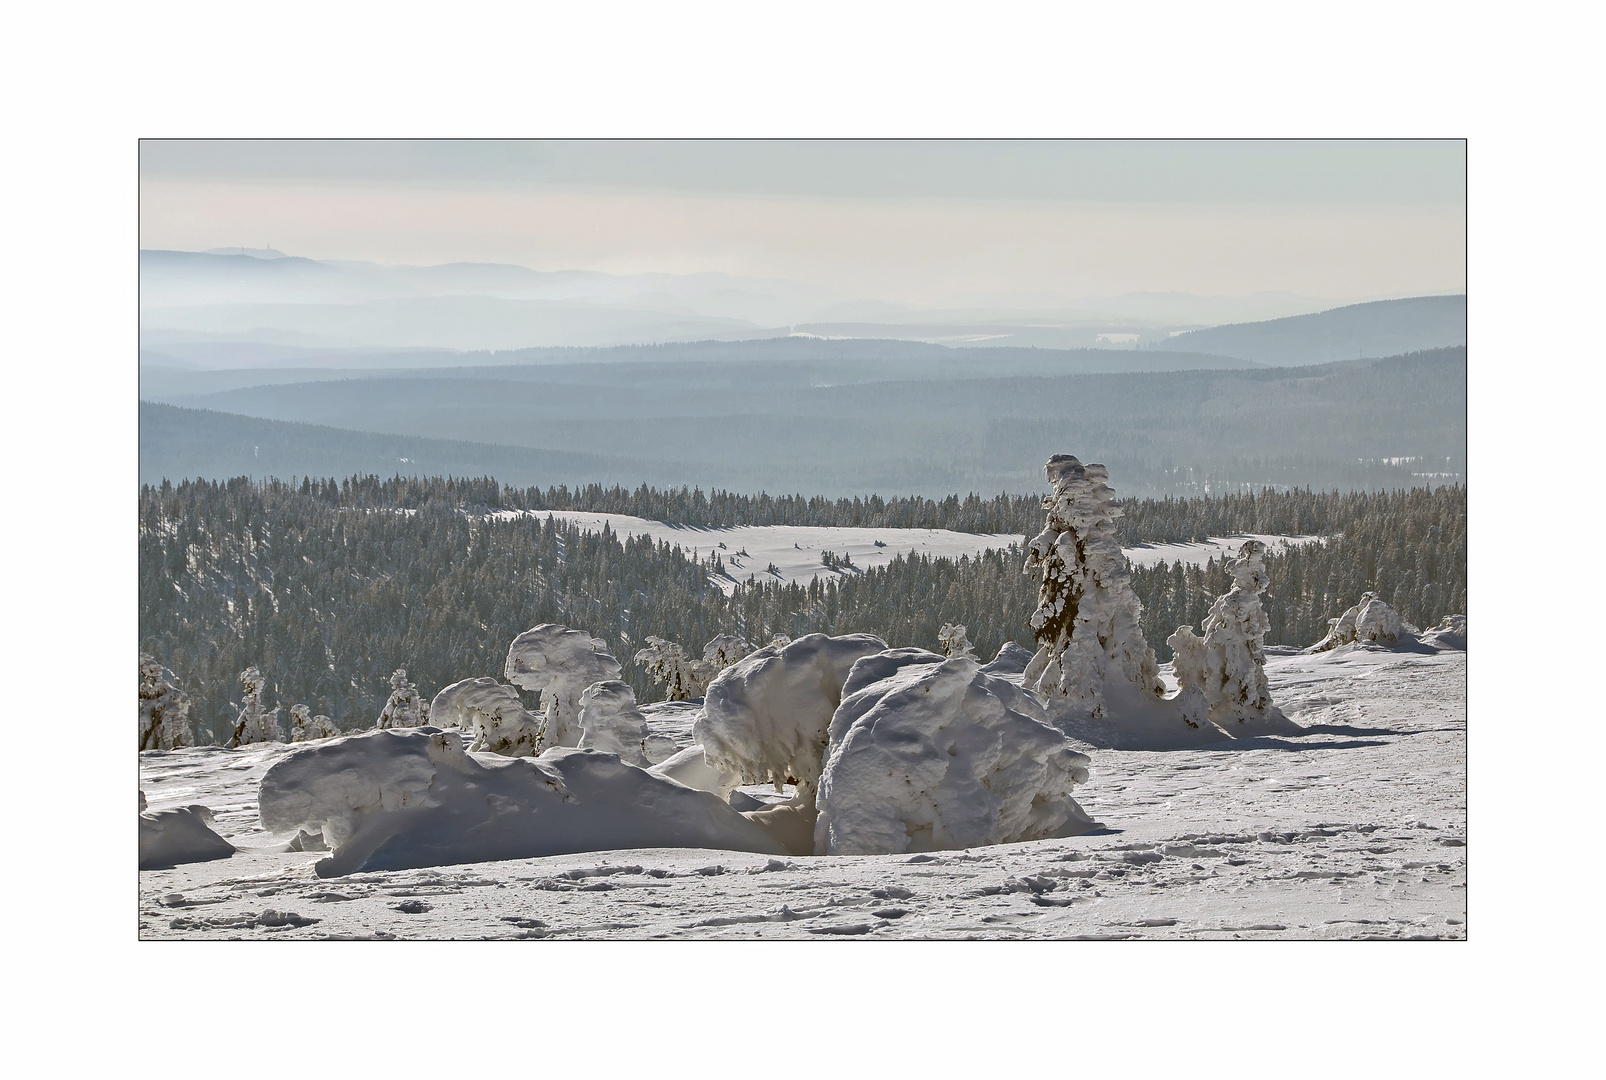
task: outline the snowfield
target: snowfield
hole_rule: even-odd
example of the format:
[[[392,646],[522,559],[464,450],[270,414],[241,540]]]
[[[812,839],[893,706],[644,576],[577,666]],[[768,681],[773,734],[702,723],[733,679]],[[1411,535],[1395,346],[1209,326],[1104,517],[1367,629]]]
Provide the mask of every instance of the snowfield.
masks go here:
[[[269,767],[301,749],[282,743],[141,753],[141,787],[153,811],[198,804],[211,808],[217,832],[238,849],[232,857],[139,873],[141,938],[965,938],[1465,938],[1466,927],[1466,654],[1348,646],[1312,656],[1271,648],[1267,672],[1274,701],[1306,734],[1236,740],[1195,749],[1152,752],[1087,749],[1089,780],[1076,788],[1076,800],[1103,829],[1068,838],[913,855],[785,857],[696,848],[616,850],[319,878],[313,865],[327,853],[288,851],[295,832],[265,832],[258,819],[258,785]],[[688,716],[646,709],[651,727],[684,739]]]
[[[1025,537],[1013,534],[978,534],[939,529],[873,528],[792,526],[747,526],[704,528],[671,524],[624,515],[573,511],[498,511],[488,516],[505,519],[530,516],[543,520],[548,516],[578,526],[582,531],[600,532],[604,525],[622,538],[641,534],[678,546],[701,559],[716,551],[727,565],[727,577],[715,580],[727,594],[749,578],[806,583],[817,576],[853,572],[827,569],[821,561],[824,551],[847,557],[860,569],[884,565],[898,555],[913,552],[926,556],[955,559],[1023,543]],[[1148,566],[1163,561],[1202,565],[1209,560],[1232,557],[1246,539],[1257,539],[1271,547],[1312,542],[1320,537],[1243,534],[1195,543],[1143,545],[1123,550],[1134,566]]]

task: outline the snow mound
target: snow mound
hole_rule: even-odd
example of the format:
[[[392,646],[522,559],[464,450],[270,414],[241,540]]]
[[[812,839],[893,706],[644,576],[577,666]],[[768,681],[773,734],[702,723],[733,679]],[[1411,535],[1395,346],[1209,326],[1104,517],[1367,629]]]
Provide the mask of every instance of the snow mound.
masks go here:
[[[1087,781],[1089,758],[1074,749],[1069,739],[1050,724],[1036,695],[983,671],[974,660],[961,656],[947,658],[918,649],[896,649],[862,659],[854,665],[829,728],[830,754],[821,776],[814,839],[815,854],[887,854],[961,848],[1076,835],[1099,827],[1070,796],[1073,785]]]
[[[793,783],[812,792],[823,766],[830,720],[842,698],[842,688],[855,661],[887,649],[882,639],[864,634],[830,637],[815,632],[780,646],[773,644],[754,652],[720,674],[708,688],[701,717],[694,724],[694,736],[713,768],[740,773],[745,783]]]
[[[1372,593],[1366,592],[1362,596],[1359,603],[1346,611],[1338,618],[1329,620],[1329,633],[1321,640],[1304,651],[1311,653],[1327,651],[1346,645],[1376,645],[1388,648],[1414,638],[1396,611]]]
[[[622,673],[621,666],[602,640],[558,624],[541,624],[519,635],[510,645],[505,667],[505,678],[520,688],[541,692],[545,719],[545,746],[576,746],[580,740],[579,696],[592,683],[618,680]]]
[[[1466,650],[1466,615],[1453,614],[1444,617],[1439,623],[1424,632],[1421,639],[1426,643],[1440,649]]]
[[[579,715],[582,732],[579,748],[617,754],[627,763],[646,767],[646,742],[650,734],[645,716],[637,706],[632,687],[625,682],[614,680],[592,684],[583,691],[579,700]]]
[[[171,750],[194,745],[187,715],[191,705],[189,697],[175,685],[173,673],[164,667],[151,654],[139,653],[139,750]]]
[[[459,681],[441,690],[429,705],[433,726],[462,728],[472,734],[471,752],[493,753],[511,757],[535,755],[542,750],[543,723],[541,718],[526,710],[515,688],[487,676]]]
[[[213,813],[205,806],[197,805],[154,811],[144,811],[144,796],[141,792],[141,812],[139,816],[139,870],[160,869],[182,864],[226,858],[234,854],[236,848],[213,830]]]
[[[781,845],[718,797],[624,763],[616,755],[557,747],[534,759],[468,754],[460,733],[429,727],[369,732],[333,740],[293,752],[273,765],[263,777],[257,801],[263,825],[270,830],[321,833],[332,854],[315,865],[319,876],[632,848],[692,847],[784,855]]]
[[[649,768],[648,771],[694,789],[713,793],[724,799],[728,799],[731,792],[744,783],[743,778],[739,771],[717,768],[708,763],[702,746],[695,744],[674,754],[665,760]]]
[[[1033,659],[1033,653],[1013,641],[1006,641],[1000,648],[994,659],[981,669],[987,674],[997,676],[1010,675],[1021,675]]]

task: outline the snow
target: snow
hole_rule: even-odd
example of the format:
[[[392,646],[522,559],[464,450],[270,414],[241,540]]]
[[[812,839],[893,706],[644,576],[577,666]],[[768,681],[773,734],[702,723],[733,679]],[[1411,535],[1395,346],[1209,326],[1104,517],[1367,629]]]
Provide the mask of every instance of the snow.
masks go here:
[[[707,762],[703,748],[699,743],[674,753],[671,757],[647,769],[654,774],[665,777],[692,788],[713,793],[726,800],[743,782],[741,773],[731,769],[716,768]]]
[[[1039,698],[1001,678],[986,675],[974,660],[960,656],[946,658],[920,649],[899,649],[860,659],[853,667],[829,729],[829,756],[820,781],[814,843],[815,854],[891,854],[965,848],[1076,835],[1099,827],[1070,796],[1073,785],[1087,781],[1089,758],[1073,749],[1070,740],[1048,722]]]
[[[650,734],[645,716],[637,706],[632,686],[624,682],[613,680],[590,685],[582,693],[579,700],[579,714],[582,733],[579,744],[580,748],[615,754],[629,764],[645,767],[652,763],[647,760],[646,744]]]
[[[842,697],[842,688],[856,659],[886,650],[884,641],[866,633],[831,637],[816,633],[798,638],[783,646],[765,646],[721,673],[708,688],[703,710],[694,727],[694,736],[715,768],[738,772],[747,783],[792,783],[811,790],[823,767],[829,723]]]
[[[375,726],[380,729],[417,727],[426,722],[428,715],[427,703],[423,702],[415,686],[408,681],[406,669],[396,669],[389,680],[392,691]]]
[[[542,747],[543,719],[526,710],[516,688],[488,677],[461,680],[443,688],[430,703],[429,713],[434,726],[463,728],[473,735],[470,751],[495,753],[507,756],[526,756],[539,753]]]
[[[1272,650],[1266,669],[1273,697],[1305,733],[1160,752],[1091,749],[1090,781],[1077,789],[1077,802],[1106,829],[1077,836],[942,853],[810,858],[703,848],[641,848],[357,874],[328,882],[312,869],[322,854],[285,851],[292,832],[264,832],[257,818],[256,789],[266,768],[284,758],[333,744],[190,748],[140,754],[141,787],[156,808],[203,802],[215,810],[218,831],[240,850],[229,859],[140,872],[140,938],[805,939],[844,937],[935,939],[1326,939],[1466,938],[1466,653],[1456,648],[1417,652],[1368,648],[1307,655]],[[420,738],[416,731],[375,734],[387,738]],[[684,733],[684,705],[673,728]]]
[[[510,645],[505,666],[505,678],[522,689],[541,691],[545,718],[543,747],[577,745],[581,735],[579,720],[579,697],[586,687],[594,683],[620,679],[622,669],[603,641],[585,632],[556,624],[541,624],[519,635]]]
[[[1453,614],[1445,617],[1437,624],[1423,633],[1420,639],[1425,643],[1438,649],[1466,649],[1466,615]]]
[[[194,745],[194,740],[187,718],[191,703],[187,695],[174,684],[174,674],[147,653],[139,653],[139,750],[168,750]]]
[[[1308,652],[1322,652],[1346,645],[1374,643],[1386,646],[1414,637],[1394,609],[1370,592],[1362,593],[1359,603],[1336,618],[1329,620],[1329,632],[1323,639],[1310,647]]]
[[[268,710],[263,707],[261,697],[265,684],[261,671],[253,665],[240,674],[239,679],[242,686],[242,703],[236,726],[228,745],[234,747],[264,742],[281,742],[283,735],[277,718],[278,708]]]
[[[329,716],[323,715],[312,715],[309,707],[304,704],[296,704],[290,708],[291,726],[290,742],[297,743],[338,736],[340,732]]]
[[[270,831],[320,833],[332,852],[314,865],[318,876],[327,878],[374,870],[393,870],[635,847],[703,847],[776,854],[785,853],[765,832],[712,794],[692,789],[622,762],[616,755],[572,748],[552,748],[536,759],[467,753],[461,733],[433,728],[378,730],[325,742],[288,755],[266,770],[258,796],[262,825]]]
[[[180,864],[227,858],[235,853],[236,848],[213,830],[214,821],[211,811],[203,804],[149,811],[142,806],[139,818],[139,865],[141,870],[170,867]]]

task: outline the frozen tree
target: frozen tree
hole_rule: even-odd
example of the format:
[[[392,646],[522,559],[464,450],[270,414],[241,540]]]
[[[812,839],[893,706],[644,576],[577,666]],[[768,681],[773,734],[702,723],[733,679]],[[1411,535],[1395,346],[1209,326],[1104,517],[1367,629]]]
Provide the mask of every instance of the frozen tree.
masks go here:
[[[583,691],[579,700],[579,715],[582,731],[579,748],[617,754],[628,764],[647,766],[645,747],[649,734],[646,718],[637,706],[633,690],[627,682],[613,680],[592,684]]]
[[[265,687],[265,681],[259,669],[253,666],[248,668],[239,676],[243,692],[240,712],[235,729],[227,746],[233,748],[260,742],[282,742],[283,738],[277,715],[278,706],[271,710],[264,709],[261,702],[261,695]]]
[[[1107,714],[1106,683],[1115,680],[1132,686],[1139,694],[1158,699],[1164,691],[1153,652],[1147,645],[1140,626],[1141,605],[1130,584],[1128,564],[1119,544],[1115,522],[1120,515],[1103,464],[1082,464],[1075,456],[1055,454],[1044,467],[1055,492],[1042,502],[1047,512],[1046,527],[1030,544],[1024,571],[1041,575],[1038,607],[1029,620],[1039,649],[1023,675],[1024,685],[1049,697],[1063,699],[1096,718]]]
[[[1362,593],[1360,602],[1337,618],[1329,620],[1329,632],[1322,640],[1305,651],[1312,653],[1331,650],[1342,645],[1373,643],[1386,646],[1395,645],[1407,630],[1406,625],[1394,609],[1370,592]]]
[[[707,661],[692,659],[683,647],[660,637],[650,636],[646,639],[649,647],[638,652],[635,661],[650,679],[665,685],[667,701],[681,701],[702,697],[708,684],[720,670]]]
[[[585,632],[556,624],[541,624],[521,634],[511,643],[505,667],[505,678],[523,689],[540,691],[543,705],[545,747],[576,746],[580,740],[579,696],[592,683],[618,680],[622,673],[618,660],[608,651],[605,642]]]
[[[304,704],[295,704],[290,707],[291,730],[290,741],[294,743],[334,737],[340,732],[328,716],[322,715],[313,716],[309,707]]]
[[[703,660],[714,666],[714,675],[732,665],[754,651],[752,645],[744,639],[734,635],[722,634],[717,636],[704,645]]]
[[[1200,727],[1203,718],[1234,734],[1246,727],[1260,729],[1270,720],[1281,720],[1281,714],[1272,703],[1265,671],[1264,637],[1269,626],[1259,596],[1269,585],[1262,541],[1250,540],[1241,545],[1238,556],[1229,564],[1235,581],[1231,590],[1214,601],[1202,624],[1203,638],[1196,636],[1190,626],[1181,627],[1167,639],[1175,654],[1173,664],[1181,690],[1176,701],[1190,727]]]
[[[945,656],[952,657],[957,656],[972,660],[979,660],[968,638],[966,625],[946,623],[938,631],[938,640]]]
[[[429,715],[436,726],[461,728],[470,732],[473,738],[468,750],[517,757],[539,754],[544,748],[544,720],[525,709],[516,688],[487,677],[459,681],[445,688],[430,702]]]
[[[391,693],[376,724],[379,729],[422,726],[428,719],[428,706],[421,698],[415,686],[408,681],[406,669],[396,669],[390,678]]]
[[[190,698],[171,681],[175,676],[149,654],[139,653],[139,750],[170,750],[194,745],[188,719]]]

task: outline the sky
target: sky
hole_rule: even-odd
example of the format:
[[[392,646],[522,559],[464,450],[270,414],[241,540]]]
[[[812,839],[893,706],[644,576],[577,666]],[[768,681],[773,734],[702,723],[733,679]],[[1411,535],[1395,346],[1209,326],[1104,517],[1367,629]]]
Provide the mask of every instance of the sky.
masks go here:
[[[140,241],[143,248],[271,247],[312,258],[424,265],[451,262],[503,262],[544,270],[690,273],[708,271],[799,281],[835,292],[921,306],[992,304],[1045,306],[1082,297],[1173,291],[1223,297],[1275,290],[1344,301],[1464,290],[1466,277],[1466,151],[1462,141],[697,141],[207,141],[145,140],[140,149]]]

